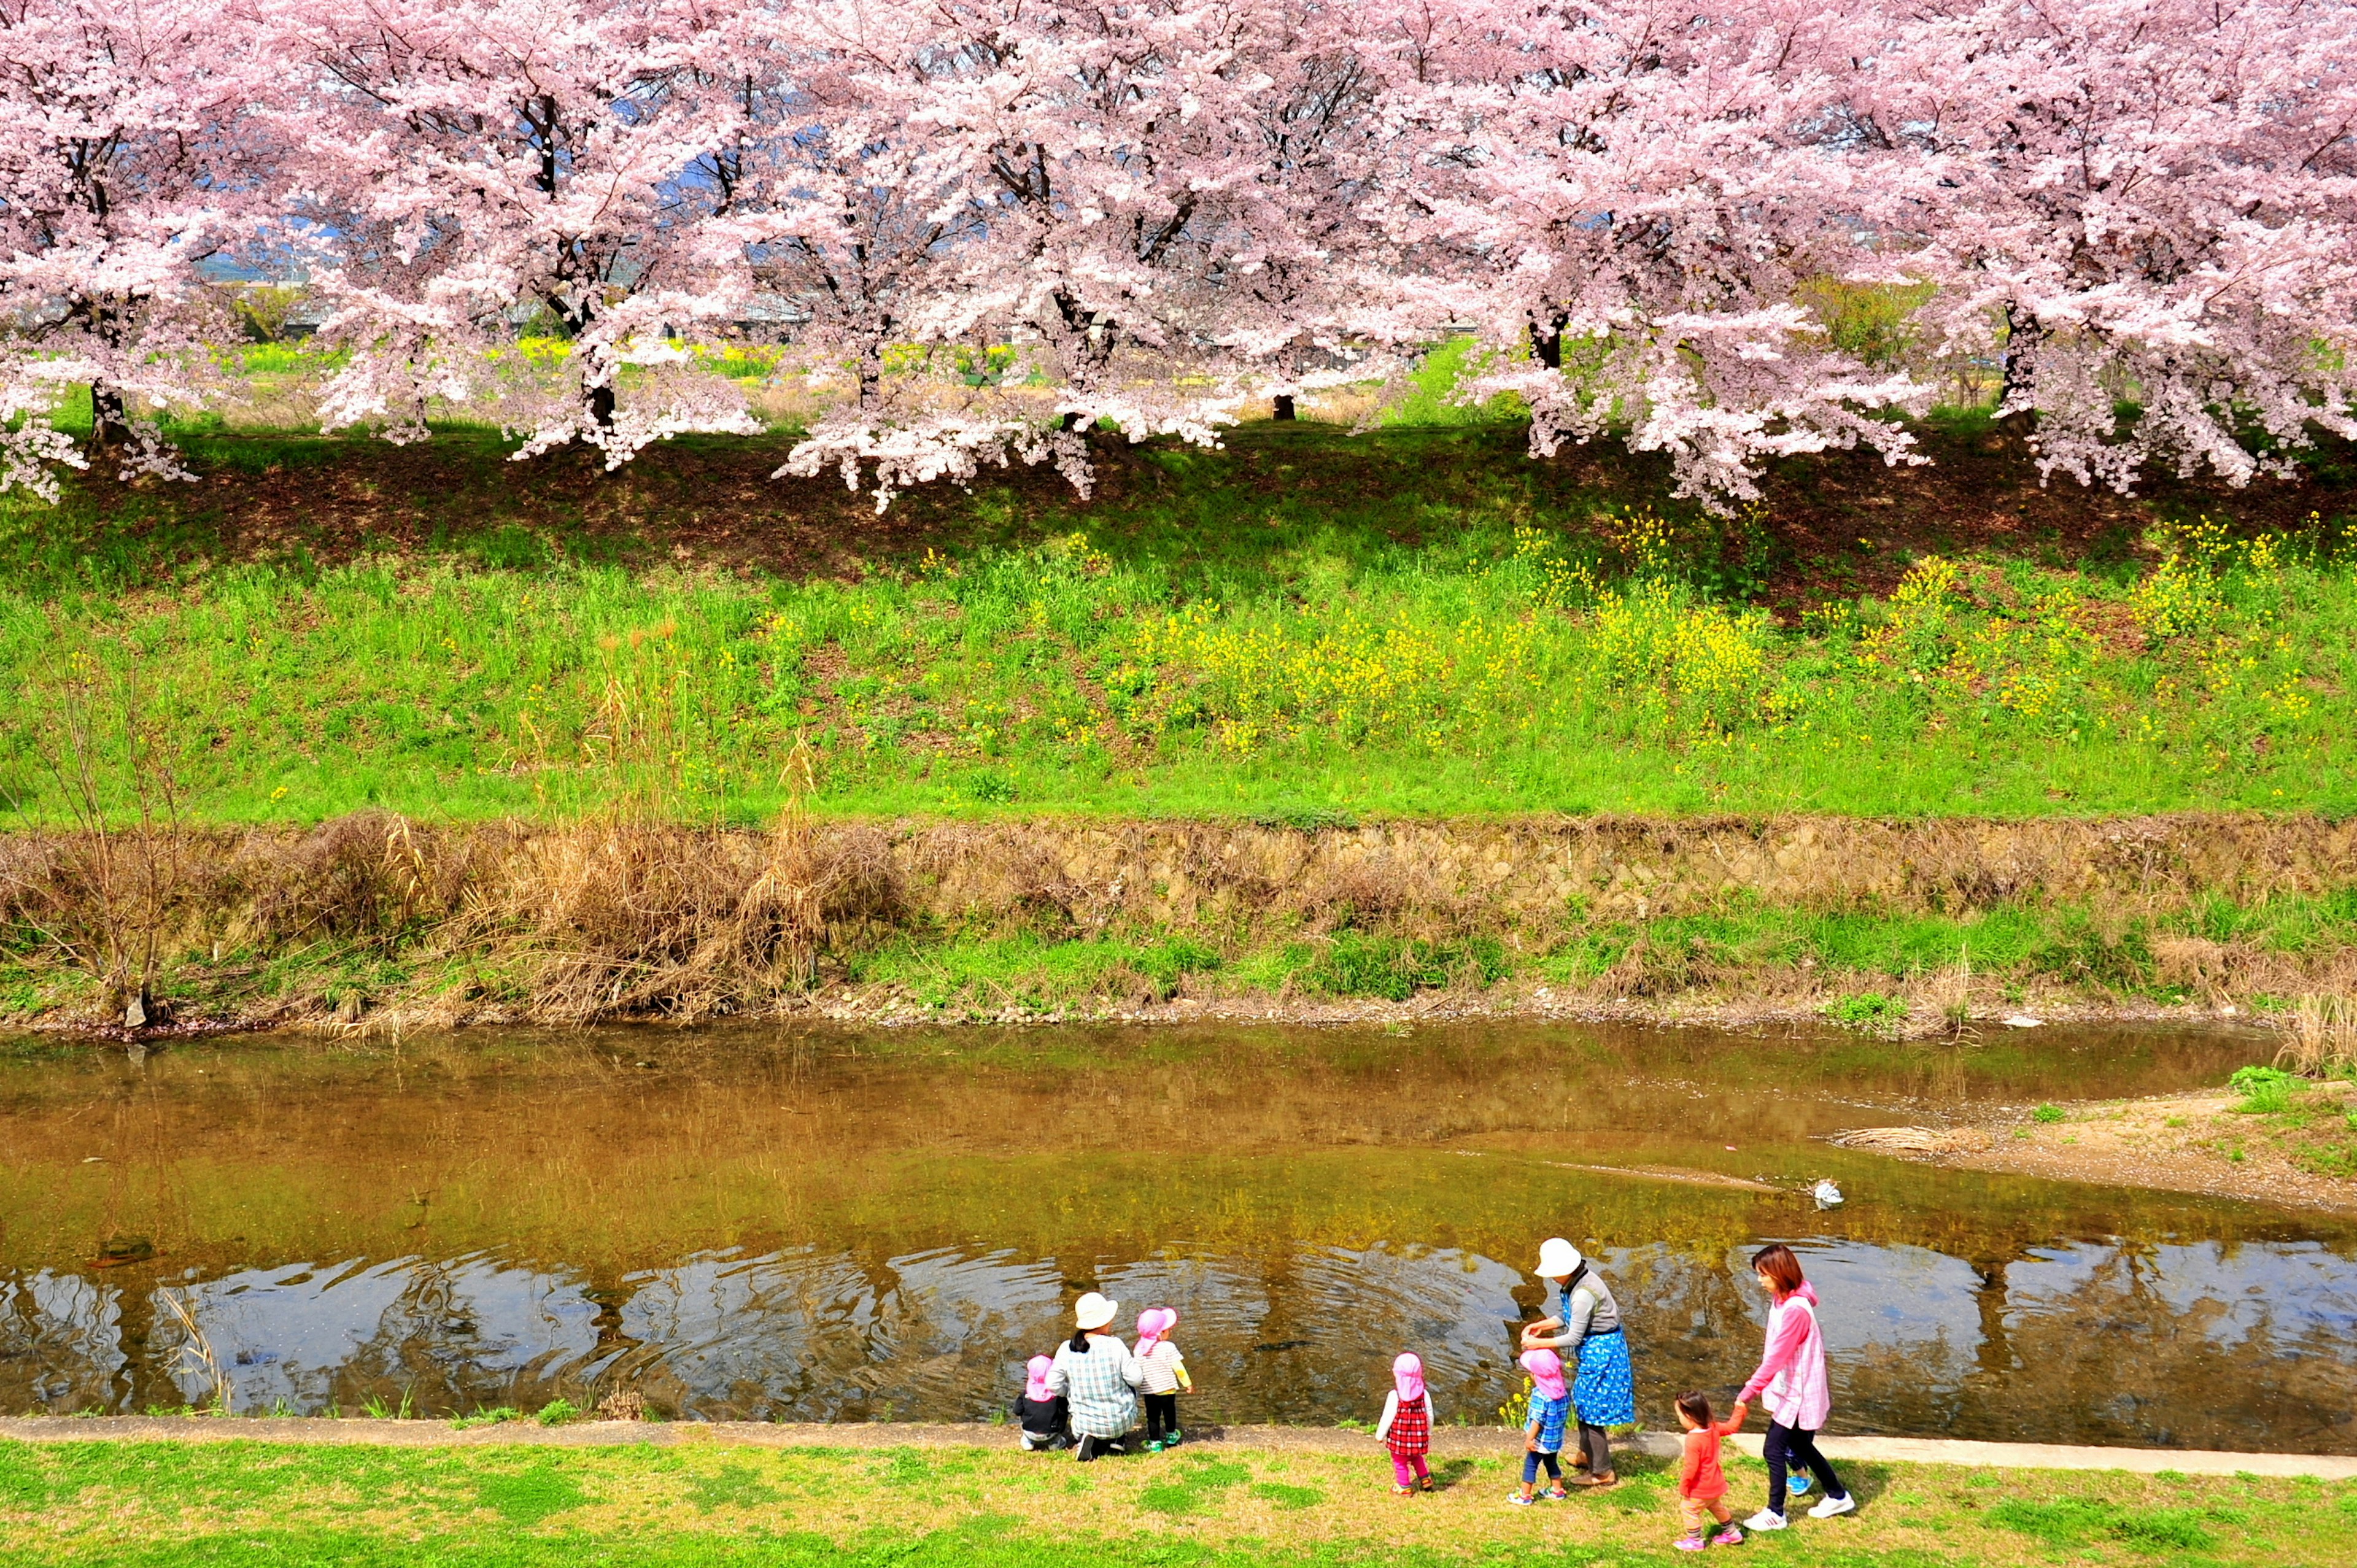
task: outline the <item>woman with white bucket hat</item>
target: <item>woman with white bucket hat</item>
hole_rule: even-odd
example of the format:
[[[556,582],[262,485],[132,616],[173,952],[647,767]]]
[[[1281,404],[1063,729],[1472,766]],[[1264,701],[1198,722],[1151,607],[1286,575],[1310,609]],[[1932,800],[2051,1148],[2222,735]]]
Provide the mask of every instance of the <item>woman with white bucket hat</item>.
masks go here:
[[[1139,1415],[1138,1391],[1146,1383],[1146,1369],[1122,1340],[1103,1331],[1115,1320],[1120,1304],[1097,1292],[1090,1292],[1074,1305],[1076,1333],[1056,1351],[1047,1380],[1049,1390],[1069,1401],[1071,1429],[1077,1436],[1076,1459],[1086,1464],[1103,1453],[1125,1453],[1125,1438],[1135,1427]]]
[[[1581,1449],[1573,1463],[1587,1472],[1572,1481],[1573,1486],[1607,1487],[1617,1482],[1606,1428],[1634,1423],[1633,1368],[1619,1308],[1608,1286],[1567,1239],[1551,1238],[1542,1243],[1537,1273],[1558,1292],[1558,1316],[1525,1326],[1521,1338],[1523,1349],[1554,1348],[1567,1361],[1577,1359],[1578,1370],[1571,1390]]]

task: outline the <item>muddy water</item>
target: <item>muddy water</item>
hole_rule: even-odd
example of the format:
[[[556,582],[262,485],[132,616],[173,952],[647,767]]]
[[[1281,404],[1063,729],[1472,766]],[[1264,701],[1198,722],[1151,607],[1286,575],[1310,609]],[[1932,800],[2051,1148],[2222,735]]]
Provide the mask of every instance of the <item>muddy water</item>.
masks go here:
[[[1765,1238],[1803,1249],[1834,1353],[1836,1431],[2357,1453],[2357,1225],[2257,1206],[1931,1168],[1836,1149],[1821,1137],[1846,1126],[1984,1115],[1996,1107],[2212,1084],[2268,1047],[2248,1035],[2039,1029],[1964,1046],[1522,1025],[1368,1030],[491,1033],[356,1047],[254,1039],[126,1058],[26,1046],[0,1058],[0,1410],[134,1411],[227,1396],[235,1410],[457,1412],[634,1390],[673,1417],[974,1420],[1005,1406],[1021,1358],[1050,1348],[1081,1290],[1179,1307],[1196,1421],[1371,1418],[1399,1348],[1423,1354],[1443,1419],[1489,1420],[1510,1390],[1511,1323],[1537,1306],[1536,1241],[1561,1232],[1601,1260],[1631,1321],[1643,1417],[1659,1425],[1683,1388],[1730,1389],[1753,1364],[1764,1307],[1738,1262]],[[1821,1211],[1803,1189],[1829,1176],[1849,1201]]]

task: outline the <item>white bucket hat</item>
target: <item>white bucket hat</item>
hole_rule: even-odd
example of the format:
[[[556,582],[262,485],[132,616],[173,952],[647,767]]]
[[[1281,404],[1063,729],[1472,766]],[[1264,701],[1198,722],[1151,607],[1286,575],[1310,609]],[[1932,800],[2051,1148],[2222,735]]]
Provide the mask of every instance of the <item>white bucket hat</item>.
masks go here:
[[[1118,1314],[1119,1303],[1094,1291],[1082,1296],[1075,1305],[1076,1328],[1085,1331],[1101,1329],[1111,1324]]]
[[[1560,1278],[1568,1276],[1578,1269],[1583,1260],[1580,1251],[1566,1240],[1560,1238],[1551,1238],[1542,1242],[1537,1273],[1544,1278]]]

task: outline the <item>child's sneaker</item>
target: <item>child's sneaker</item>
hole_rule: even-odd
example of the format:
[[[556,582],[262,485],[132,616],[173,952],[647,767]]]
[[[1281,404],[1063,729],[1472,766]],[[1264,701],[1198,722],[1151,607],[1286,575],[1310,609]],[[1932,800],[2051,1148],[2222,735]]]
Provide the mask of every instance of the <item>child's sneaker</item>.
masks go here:
[[[1567,1500],[1569,1494],[1562,1486],[1555,1486],[1537,1494],[1540,1498],[1546,1500]]]
[[[1168,1434],[1165,1444],[1166,1447],[1177,1447],[1183,1442],[1183,1432],[1174,1427]]]
[[[1405,1497],[1411,1494],[1412,1488],[1406,1486],[1395,1484],[1392,1489],[1394,1496]]]
[[[1845,1495],[1837,1498],[1828,1497],[1823,1499],[1808,1511],[1813,1519],[1824,1520],[1849,1513],[1856,1509],[1857,1504],[1854,1496]]]
[[[1711,1539],[1713,1545],[1731,1546],[1742,1544],[1745,1539],[1741,1530],[1730,1523]]]
[[[1749,1531],[1780,1530],[1788,1527],[1785,1515],[1770,1510],[1764,1509],[1744,1521],[1744,1528]]]
[[[1532,1506],[1534,1499],[1517,1491],[1509,1494],[1508,1501],[1514,1506]]]
[[[1420,1478],[1417,1489],[1426,1493],[1432,1493],[1435,1489],[1435,1484],[1431,1476],[1427,1474]]]
[[[1699,1552],[1705,1549],[1706,1541],[1703,1536],[1696,1534],[1678,1538],[1674,1543],[1676,1549],[1684,1552]]]
[[[1806,1473],[1797,1473],[1791,1477],[1788,1485],[1788,1493],[1790,1497],[1796,1498],[1803,1497],[1810,1491],[1813,1484],[1813,1478]]]

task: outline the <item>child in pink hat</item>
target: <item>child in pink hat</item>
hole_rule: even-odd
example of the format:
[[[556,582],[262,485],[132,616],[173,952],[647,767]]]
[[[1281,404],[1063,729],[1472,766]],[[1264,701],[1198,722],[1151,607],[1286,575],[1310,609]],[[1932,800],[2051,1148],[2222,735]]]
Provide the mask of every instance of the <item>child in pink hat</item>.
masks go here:
[[[1048,1355],[1036,1355],[1027,1362],[1027,1380],[1022,1395],[1015,1402],[1013,1412],[1021,1430],[1021,1444],[1027,1453],[1071,1447],[1074,1440],[1070,1429],[1068,1401],[1050,1388],[1047,1380],[1054,1363]]]
[[[1525,1507],[1541,1498],[1558,1500],[1566,1498],[1559,1458],[1570,1412],[1570,1398],[1560,1357],[1552,1348],[1535,1348],[1523,1352],[1519,1362],[1531,1380],[1522,1486],[1508,1500]],[[1543,1465],[1549,1477],[1549,1488],[1542,1494],[1535,1491],[1537,1474]]]
[[[1138,1337],[1133,1353],[1145,1373],[1144,1402],[1147,1423],[1147,1450],[1156,1453],[1179,1444],[1184,1439],[1178,1419],[1178,1395],[1181,1389],[1191,1393],[1191,1381],[1178,1347],[1168,1337],[1178,1321],[1175,1309],[1161,1307],[1141,1311],[1137,1321]]]
[[[1430,1492],[1434,1487],[1426,1462],[1434,1420],[1432,1402],[1426,1386],[1420,1359],[1411,1352],[1396,1357],[1393,1368],[1394,1385],[1374,1434],[1391,1450],[1394,1470],[1394,1494],[1405,1496],[1415,1489]]]

